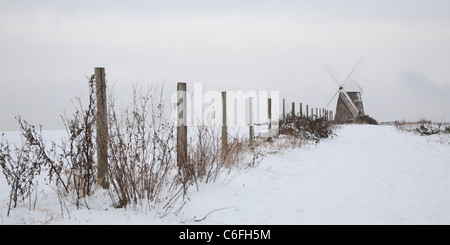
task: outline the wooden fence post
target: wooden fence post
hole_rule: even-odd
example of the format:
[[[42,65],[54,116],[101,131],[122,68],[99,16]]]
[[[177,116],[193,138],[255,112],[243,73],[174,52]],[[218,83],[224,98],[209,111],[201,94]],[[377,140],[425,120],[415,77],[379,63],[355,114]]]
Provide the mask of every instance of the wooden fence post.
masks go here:
[[[268,136],[267,141],[272,141],[272,137],[270,135],[272,134],[271,129],[272,131],[272,102],[271,98],[268,98],[268,119],[269,123],[268,127],[269,137]]]
[[[294,118],[295,118],[295,102],[292,102],[292,109],[291,114],[292,112],[291,117]]]
[[[95,70],[96,92],[97,108],[97,134],[96,138],[97,148],[97,164],[98,168],[97,173],[97,183],[105,189],[109,188],[107,179],[108,171],[108,131],[107,102],[106,89],[105,68],[101,67],[96,67]]]
[[[299,108],[299,114],[301,118],[303,115],[302,107],[302,103],[300,103]]]
[[[314,120],[314,108],[311,108],[311,119]]]
[[[318,113],[318,108],[314,108],[316,109],[316,114],[315,115],[317,119],[319,114]]]
[[[306,105],[306,117],[308,120],[309,116],[309,105]]]
[[[186,87],[186,83],[178,83],[177,86],[177,164],[178,168],[184,167],[187,162],[188,157],[187,156],[187,100]]]
[[[253,99],[251,96],[249,99],[249,137],[250,145],[253,145],[253,139],[254,135],[253,126]]]
[[[269,123],[268,128],[270,131],[272,127],[272,117],[271,113],[272,115],[271,110],[272,112],[271,107],[272,107],[271,98],[268,98],[268,119]]]
[[[224,90],[222,93],[222,154],[226,153],[228,149],[227,136],[227,116],[226,109],[227,111],[226,102],[226,93]]]
[[[285,124],[286,123],[286,119],[285,106],[285,99],[283,99],[283,123]]]

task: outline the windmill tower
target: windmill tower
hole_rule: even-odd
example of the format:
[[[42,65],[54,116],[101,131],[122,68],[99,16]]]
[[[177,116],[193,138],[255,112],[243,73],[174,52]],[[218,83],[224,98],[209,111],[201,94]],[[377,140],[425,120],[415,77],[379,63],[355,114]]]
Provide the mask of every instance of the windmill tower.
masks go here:
[[[324,66],[324,67],[332,78],[334,82],[338,85],[338,89],[331,99],[327,105],[328,106],[335,98],[338,94],[338,98],[335,112],[335,116],[334,120],[338,123],[344,123],[353,121],[359,116],[364,115],[364,109],[361,94],[362,94],[362,90],[358,83],[350,77],[359,69],[364,61],[364,57],[362,57],[350,72],[347,76],[346,79],[341,82],[340,83],[336,76],[330,71],[328,64]],[[353,86],[348,85],[350,80]]]

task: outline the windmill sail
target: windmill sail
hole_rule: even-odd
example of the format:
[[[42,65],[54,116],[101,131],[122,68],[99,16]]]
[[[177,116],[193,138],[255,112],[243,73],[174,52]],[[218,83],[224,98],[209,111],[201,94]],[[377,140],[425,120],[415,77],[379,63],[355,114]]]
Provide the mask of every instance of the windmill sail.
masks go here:
[[[357,107],[353,101],[347,93],[347,92],[344,91],[340,93],[340,96],[344,102],[347,106],[349,110],[350,110],[354,117],[355,119],[358,116],[359,112],[358,108]]]

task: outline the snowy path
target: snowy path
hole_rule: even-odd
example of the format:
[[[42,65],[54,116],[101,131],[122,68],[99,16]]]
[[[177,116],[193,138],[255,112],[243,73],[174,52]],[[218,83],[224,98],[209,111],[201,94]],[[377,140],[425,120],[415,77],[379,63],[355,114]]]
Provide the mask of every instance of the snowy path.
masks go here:
[[[198,193],[193,193],[191,200],[182,211],[184,218],[192,223],[192,217],[202,218],[211,210],[226,208],[212,213],[200,224],[450,224],[450,146],[434,142],[427,142],[426,137],[400,132],[388,126],[348,125],[337,131],[338,137],[331,140],[321,142],[318,146],[307,149],[292,149],[280,155],[268,156],[259,167],[237,177],[225,187],[219,184],[208,184]]]

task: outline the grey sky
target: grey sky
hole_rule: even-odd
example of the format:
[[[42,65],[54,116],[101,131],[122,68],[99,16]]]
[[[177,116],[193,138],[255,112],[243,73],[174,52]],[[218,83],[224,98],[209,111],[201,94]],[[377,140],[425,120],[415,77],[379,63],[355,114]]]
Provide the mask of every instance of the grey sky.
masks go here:
[[[77,96],[87,97],[86,76],[92,74],[96,66],[106,67],[108,81],[115,84],[116,90],[126,93],[131,90],[131,84],[156,84],[165,81],[167,90],[175,89],[177,81],[196,82],[202,82],[204,90],[279,90],[283,99],[324,107],[337,88],[323,68],[327,62],[339,77],[345,77],[361,55],[365,56],[367,61],[354,79],[364,88],[363,99],[366,113],[381,121],[394,120],[416,120],[422,116],[428,119],[450,121],[450,70],[447,66],[450,62],[450,1],[385,0],[379,1],[346,0],[336,1],[213,1],[11,1],[0,0],[0,130],[17,130],[14,115],[21,115],[32,123],[44,125],[44,129],[62,128],[59,116],[65,108],[71,108],[71,99]]]

